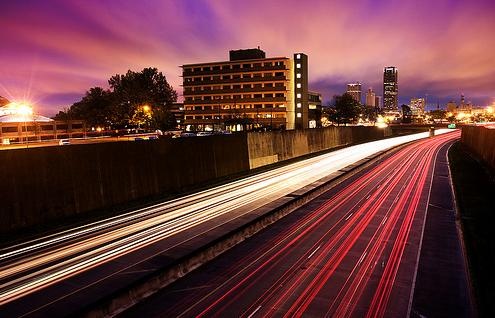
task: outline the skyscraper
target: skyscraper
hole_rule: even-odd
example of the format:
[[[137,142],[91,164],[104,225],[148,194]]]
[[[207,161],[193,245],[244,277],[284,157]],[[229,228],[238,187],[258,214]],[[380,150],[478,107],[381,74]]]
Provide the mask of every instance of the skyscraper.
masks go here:
[[[396,67],[391,66],[391,67],[384,67],[383,94],[383,109],[390,111],[398,111],[398,71]]]
[[[351,83],[347,84],[347,93],[351,95],[354,99],[360,103],[361,103],[361,83],[359,82],[355,82],[357,83]]]
[[[370,87],[366,93],[366,106],[371,106],[373,107],[378,106],[375,103],[376,94],[373,91]]]

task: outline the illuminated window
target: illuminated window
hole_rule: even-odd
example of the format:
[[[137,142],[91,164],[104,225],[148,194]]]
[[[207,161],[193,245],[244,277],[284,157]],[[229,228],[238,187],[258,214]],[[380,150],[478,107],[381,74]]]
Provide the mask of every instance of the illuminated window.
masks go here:
[[[297,88],[301,88],[301,83],[297,83],[296,86]]]
[[[297,63],[296,66],[296,68],[301,68],[301,64],[299,63]]]
[[[301,103],[297,103],[297,108],[301,108],[302,106],[302,104]]]
[[[302,116],[302,114],[301,113],[297,113],[297,118],[301,118]]]
[[[299,55],[298,53],[296,56],[296,59],[300,59],[301,57],[300,53]]]
[[[299,98],[301,98],[301,93],[297,93],[296,97]]]
[[[296,76],[297,78],[301,78],[301,73],[297,73]]]

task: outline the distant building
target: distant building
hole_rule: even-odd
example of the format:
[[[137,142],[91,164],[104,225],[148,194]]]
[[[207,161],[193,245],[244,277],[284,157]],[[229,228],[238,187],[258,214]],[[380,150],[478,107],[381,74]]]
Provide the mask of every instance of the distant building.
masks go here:
[[[383,86],[383,109],[386,111],[398,111],[398,72],[397,68],[392,66],[392,67],[384,67]]]
[[[322,96],[320,93],[309,91],[308,94],[308,112],[309,128],[319,128],[321,127],[322,105]]]
[[[347,84],[347,89],[346,93],[350,94],[353,98],[355,100],[361,104],[362,96],[361,83],[357,82],[355,83],[351,83]]]
[[[273,128],[278,129],[300,129],[309,128],[308,75],[308,56],[302,53],[297,53],[290,57],[278,57],[266,58],[264,50],[254,49],[229,51],[229,61],[224,61],[182,65],[184,105],[184,124],[187,130],[207,131],[225,129],[234,131]]]
[[[381,96],[375,96],[375,107],[376,107],[380,108],[381,106]]]
[[[31,141],[39,141],[55,139],[74,138],[80,138],[86,136],[85,122],[80,120],[57,121],[43,116],[33,114],[32,108],[25,105],[14,103],[10,103],[0,108],[0,139],[3,144]]]
[[[425,98],[412,98],[410,102],[410,104],[411,110],[416,109],[421,110],[423,113],[425,109]]]
[[[376,105],[376,95],[370,87],[366,93],[366,106],[370,106],[375,107]]]
[[[410,102],[409,109],[410,109],[411,117],[412,122],[417,123],[422,123],[424,119],[425,103],[425,98],[412,98]]]

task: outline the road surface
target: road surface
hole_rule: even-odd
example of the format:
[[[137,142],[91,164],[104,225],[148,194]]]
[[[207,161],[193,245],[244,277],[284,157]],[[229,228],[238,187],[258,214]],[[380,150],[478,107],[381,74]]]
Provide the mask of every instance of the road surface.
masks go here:
[[[219,257],[215,260],[173,284],[121,315],[123,317],[301,317],[406,317],[410,314],[421,246],[435,162],[441,148],[459,137],[459,132],[417,142],[404,148],[372,168],[355,176]],[[463,316],[458,312],[444,307],[442,313],[448,316]],[[446,292],[437,286],[438,298]],[[435,290],[434,281],[430,281],[429,290]]]
[[[155,263],[157,257],[168,258],[167,253],[179,247],[197,248],[194,240],[201,236],[214,235],[216,229],[234,220],[240,220],[252,211],[349,165],[375,153],[406,142],[427,137],[427,132],[361,144],[289,165],[201,192],[157,205],[34,240],[0,250],[0,316],[6,315],[10,317],[26,315],[64,315],[82,310],[88,305],[139,279],[145,272],[160,267]]]

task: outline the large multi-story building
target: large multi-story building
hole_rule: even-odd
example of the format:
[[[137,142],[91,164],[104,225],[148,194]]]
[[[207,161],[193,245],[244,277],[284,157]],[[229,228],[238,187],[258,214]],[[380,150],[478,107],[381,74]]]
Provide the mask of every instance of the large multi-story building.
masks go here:
[[[383,86],[383,109],[386,111],[398,111],[398,72],[397,68],[392,66],[392,67],[384,67]]]
[[[266,58],[264,50],[254,49],[230,51],[230,60],[226,61],[182,65],[185,125],[186,130],[208,131],[225,129],[234,131],[270,128],[277,129],[298,129],[309,128],[308,75],[308,56],[302,53],[297,53],[290,57],[278,57]]]
[[[375,107],[376,105],[376,96],[375,92],[373,92],[372,88],[369,88],[367,92],[366,93],[366,106],[370,106]]]
[[[346,92],[351,95],[354,99],[355,100],[361,104],[362,96],[361,83],[359,82],[355,82],[357,83],[351,83],[347,84],[347,90]]]

